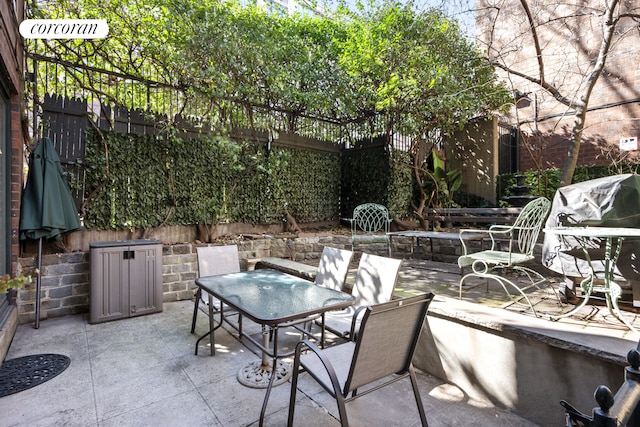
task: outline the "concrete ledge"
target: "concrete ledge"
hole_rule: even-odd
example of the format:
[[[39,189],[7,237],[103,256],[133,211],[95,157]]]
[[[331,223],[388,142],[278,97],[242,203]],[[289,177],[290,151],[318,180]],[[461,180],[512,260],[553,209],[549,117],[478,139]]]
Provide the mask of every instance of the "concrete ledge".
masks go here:
[[[627,352],[636,347],[638,337],[630,333],[627,339],[608,336],[606,329],[597,330],[582,328],[570,323],[556,322],[444,297],[436,297],[430,307],[428,318],[416,352],[414,363],[416,367],[445,381],[455,384],[471,396],[510,410],[540,425],[564,425],[564,412],[558,401],[565,399],[587,414],[597,406],[592,394],[599,385],[607,385],[614,393],[623,383]]]
[[[357,235],[352,235],[352,242],[363,243],[389,243],[390,239],[387,235],[364,234]]]
[[[256,267],[257,269],[264,268],[269,268],[281,271],[311,281],[315,280],[317,271],[317,267],[310,265],[286,259],[274,257],[266,257],[257,262]]]

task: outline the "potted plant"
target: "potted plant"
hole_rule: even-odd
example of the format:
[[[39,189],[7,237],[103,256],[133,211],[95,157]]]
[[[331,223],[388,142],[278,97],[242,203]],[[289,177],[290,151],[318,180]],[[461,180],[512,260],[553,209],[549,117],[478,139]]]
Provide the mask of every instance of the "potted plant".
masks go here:
[[[4,274],[6,275],[0,276],[0,294],[6,293],[9,289],[14,288],[18,288],[24,285],[32,282],[31,276],[19,275],[13,278],[8,274]]]

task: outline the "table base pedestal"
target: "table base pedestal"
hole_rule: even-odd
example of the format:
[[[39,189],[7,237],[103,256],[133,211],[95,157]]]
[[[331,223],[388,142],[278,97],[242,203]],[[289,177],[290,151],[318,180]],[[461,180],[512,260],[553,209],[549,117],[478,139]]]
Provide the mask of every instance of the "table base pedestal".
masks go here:
[[[270,363],[265,365],[260,359],[244,367],[238,372],[237,379],[244,386],[252,388],[268,388],[273,369],[273,367]],[[276,386],[284,383],[288,381],[291,375],[292,371],[291,365],[283,361],[278,360],[273,375],[275,375],[272,386]]]

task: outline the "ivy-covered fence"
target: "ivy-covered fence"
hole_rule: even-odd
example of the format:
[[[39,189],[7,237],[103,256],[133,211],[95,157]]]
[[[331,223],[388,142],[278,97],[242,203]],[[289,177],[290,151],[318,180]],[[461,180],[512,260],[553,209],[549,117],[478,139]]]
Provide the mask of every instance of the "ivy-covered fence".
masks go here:
[[[267,145],[264,141],[231,139],[223,136],[208,136],[197,139],[184,139],[159,135],[129,134],[106,131],[91,131],[88,136],[85,161],[86,185],[83,212],[85,227],[98,230],[140,228],[151,228],[164,225],[213,225],[222,223],[273,224],[285,222],[288,213],[300,223],[335,221],[342,217],[350,217],[354,208],[360,203],[373,202],[388,206],[392,218],[410,217],[413,183],[408,152],[393,149],[378,139],[344,151],[337,145],[309,144],[286,144],[276,140]],[[559,185],[561,170],[551,170],[522,172],[531,195],[540,195],[552,199]],[[579,167],[576,171],[574,182],[623,173],[636,173],[638,165]],[[498,176],[499,201],[511,194],[518,173]]]
[[[91,131],[88,136],[85,163],[87,173],[84,209],[84,223],[87,228],[102,229],[144,228],[165,225],[186,225],[240,222],[251,224],[271,224],[284,221],[287,212],[301,222],[336,220],[339,212],[341,169],[339,148],[306,150],[293,148],[275,143],[269,145],[259,142],[237,141],[221,136],[209,136],[199,139],[184,139],[159,135],[127,134],[103,131]]]
[[[405,217],[411,212],[410,204],[412,197],[413,183],[408,152],[392,148],[385,142],[385,138],[377,138],[372,140],[360,143],[355,147],[344,151],[342,171],[342,205],[341,216],[350,217],[355,207],[360,204],[370,202],[386,205],[392,218]]]

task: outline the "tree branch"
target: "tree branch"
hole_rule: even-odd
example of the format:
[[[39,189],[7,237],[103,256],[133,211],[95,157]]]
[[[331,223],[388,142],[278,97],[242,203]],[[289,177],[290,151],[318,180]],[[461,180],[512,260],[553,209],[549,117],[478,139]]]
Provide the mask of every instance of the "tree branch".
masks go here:
[[[577,105],[575,101],[562,95],[558,89],[554,86],[537,78],[531,76],[527,74],[514,69],[497,61],[492,60],[487,58],[488,62],[492,65],[505,71],[510,74],[520,77],[526,80],[536,84],[540,86],[553,96],[557,100],[561,103],[571,108],[576,108]]]
[[[528,4],[527,0],[519,0],[525,12],[531,33],[534,44],[538,65],[539,79],[540,85],[544,87],[546,82],[545,81],[544,63],[542,55],[542,52],[535,22],[534,22],[532,14]]]

